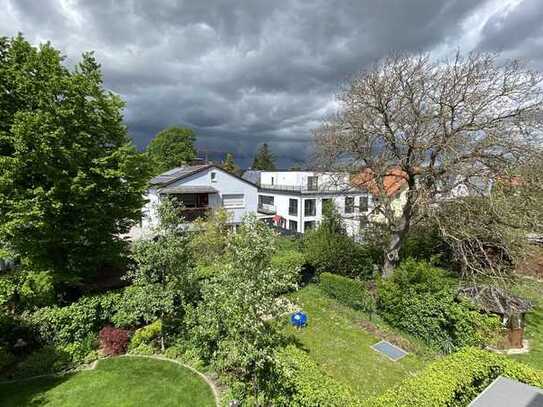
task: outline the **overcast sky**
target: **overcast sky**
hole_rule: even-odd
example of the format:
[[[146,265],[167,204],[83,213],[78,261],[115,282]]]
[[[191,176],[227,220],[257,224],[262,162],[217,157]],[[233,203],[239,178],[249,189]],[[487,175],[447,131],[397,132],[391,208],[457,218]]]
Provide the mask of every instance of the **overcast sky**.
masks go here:
[[[543,70],[543,0],[442,1],[438,0],[315,0],[309,1],[281,0],[187,0],[183,1],[111,0],[0,0],[0,35],[12,36],[21,31],[34,44],[49,40],[67,56],[67,63],[73,64],[84,51],[93,50],[102,66],[106,86],[121,95],[127,103],[125,118],[129,131],[138,146],[142,149],[156,132],[165,127],[176,125],[193,127],[198,135],[198,147],[209,151],[212,157],[230,150],[244,167],[259,143],[268,142],[283,167],[305,158],[310,150],[311,132],[324,116],[335,110],[334,95],[340,83],[368,64],[392,51],[430,51],[438,58],[446,58],[457,50],[468,51],[475,49],[496,50],[509,57],[520,57],[529,61],[535,68]]]

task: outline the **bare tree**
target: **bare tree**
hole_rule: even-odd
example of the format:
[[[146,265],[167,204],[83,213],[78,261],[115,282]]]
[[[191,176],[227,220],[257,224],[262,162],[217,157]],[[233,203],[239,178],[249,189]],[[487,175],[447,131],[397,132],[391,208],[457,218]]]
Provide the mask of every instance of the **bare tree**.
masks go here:
[[[314,135],[317,160],[325,169],[370,175],[373,191],[379,203],[376,209],[384,216],[389,238],[385,252],[384,276],[389,276],[397,263],[400,249],[411,225],[428,216],[428,210],[457,191],[461,185],[484,196],[493,181],[524,162],[541,147],[540,119],[543,106],[543,93],[540,87],[542,77],[517,61],[501,62],[496,54],[470,54],[464,58],[459,52],[451,61],[434,61],[427,55],[396,55],[389,57],[355,77],[338,96],[340,109],[336,116],[324,122]],[[403,178],[407,191],[405,202],[399,213],[392,208],[391,203],[395,197],[387,193],[385,180],[392,175]]]

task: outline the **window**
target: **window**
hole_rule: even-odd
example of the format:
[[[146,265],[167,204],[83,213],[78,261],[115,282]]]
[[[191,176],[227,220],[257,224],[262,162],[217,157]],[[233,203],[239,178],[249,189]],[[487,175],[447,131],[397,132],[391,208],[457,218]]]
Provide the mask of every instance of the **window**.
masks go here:
[[[298,214],[298,200],[296,199],[289,199],[289,215],[297,216]]]
[[[274,196],[259,195],[259,205],[268,205],[273,206],[274,204]]]
[[[350,214],[354,213],[355,198],[353,197],[345,197],[345,212],[346,214]]]
[[[309,191],[317,191],[318,189],[318,176],[308,176],[307,181],[307,187]]]
[[[309,231],[313,229],[314,229],[315,225],[315,221],[308,221],[304,222],[304,232]]]
[[[297,221],[291,220],[289,220],[289,230],[293,231],[297,231],[298,228]]]
[[[368,210],[368,195],[365,195],[360,197],[360,212],[367,212]]]
[[[304,202],[304,216],[315,216],[316,214],[316,200],[314,199],[306,199]]]
[[[243,194],[224,194],[223,197],[223,207],[228,208],[245,207],[244,196]]]
[[[274,177],[271,177],[271,185],[274,185]]]
[[[211,182],[213,183],[217,181],[216,176],[217,175],[216,172],[211,172],[210,175]]]

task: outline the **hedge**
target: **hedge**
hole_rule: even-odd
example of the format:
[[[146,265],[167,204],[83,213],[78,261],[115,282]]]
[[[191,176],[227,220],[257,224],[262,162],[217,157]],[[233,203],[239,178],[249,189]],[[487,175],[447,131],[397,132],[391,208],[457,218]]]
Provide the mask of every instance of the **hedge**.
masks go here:
[[[463,350],[432,363],[416,376],[408,379],[379,396],[367,400],[364,405],[368,407],[461,407],[466,406],[497,377],[502,375],[533,386],[543,387],[543,372],[500,355],[476,348],[464,348]]]
[[[274,383],[276,396],[273,401],[274,406],[310,407],[317,406],[339,406],[343,407],[354,406],[359,406],[360,402],[356,399],[349,388],[337,382],[331,377],[321,371],[315,362],[311,359],[307,353],[293,345],[289,345],[278,352],[275,359],[275,378]]]
[[[373,312],[375,307],[375,303],[373,298],[362,282],[338,275],[324,272],[320,276],[320,280],[319,287],[323,290],[325,294],[343,304],[362,311]]]

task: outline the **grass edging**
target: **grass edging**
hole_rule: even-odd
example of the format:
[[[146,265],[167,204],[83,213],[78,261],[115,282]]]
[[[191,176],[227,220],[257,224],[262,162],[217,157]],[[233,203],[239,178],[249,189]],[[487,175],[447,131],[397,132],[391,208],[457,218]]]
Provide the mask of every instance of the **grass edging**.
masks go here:
[[[188,369],[202,378],[210,387],[214,396],[217,407],[220,407],[220,399],[219,392],[217,388],[213,382],[205,375],[194,368],[190,366],[176,360],[161,356],[155,355],[141,355],[125,354],[118,357],[139,358],[143,358],[159,360],[164,361],[171,362],[178,365]]]

